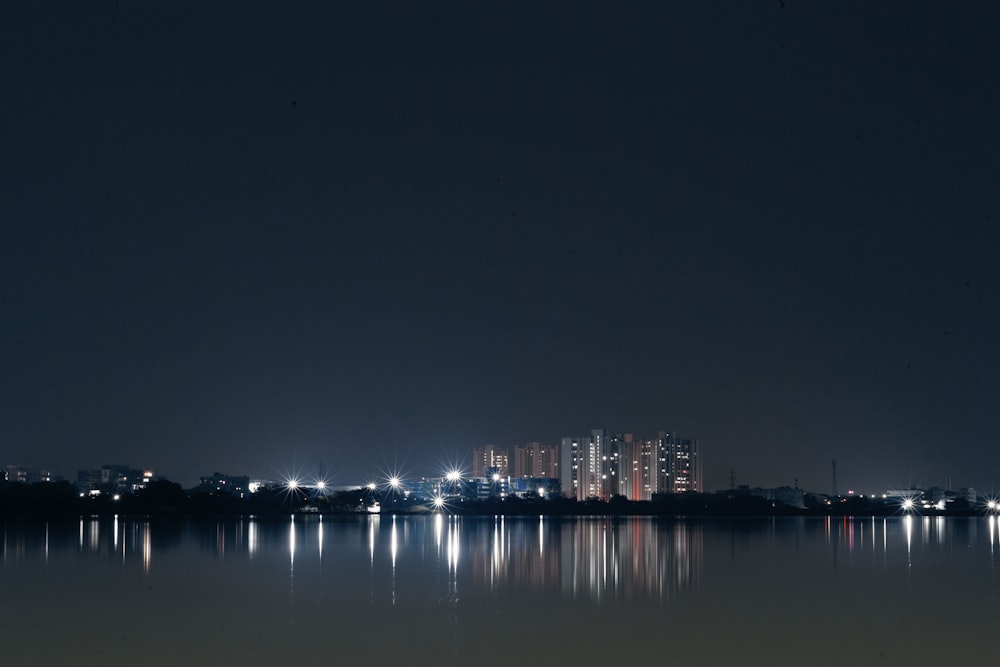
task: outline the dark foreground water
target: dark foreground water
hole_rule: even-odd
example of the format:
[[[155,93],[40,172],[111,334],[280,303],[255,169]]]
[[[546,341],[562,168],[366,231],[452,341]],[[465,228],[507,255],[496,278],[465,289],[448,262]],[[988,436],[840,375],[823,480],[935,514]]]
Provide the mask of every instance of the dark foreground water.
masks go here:
[[[286,522],[239,520],[185,522],[90,519],[71,522],[0,522],[0,644],[4,665],[25,661],[62,664],[279,665],[308,661],[380,665],[493,664],[635,665],[736,662],[746,664],[993,664],[1000,642],[1000,534],[994,517],[964,518],[670,520],[651,518],[482,518],[435,516],[339,518],[297,517]]]

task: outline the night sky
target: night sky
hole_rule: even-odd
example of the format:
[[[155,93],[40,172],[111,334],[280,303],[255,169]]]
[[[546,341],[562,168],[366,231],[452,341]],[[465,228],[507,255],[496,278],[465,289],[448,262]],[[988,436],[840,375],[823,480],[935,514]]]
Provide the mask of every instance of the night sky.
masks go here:
[[[120,462],[149,467],[187,485],[211,471],[268,476],[323,466],[336,482],[353,483],[393,466],[419,475],[468,456],[473,445],[546,442],[600,428],[651,437],[665,428],[701,439],[707,489],[726,488],[732,467],[740,484],[831,490],[830,460],[837,458],[840,492],[921,484],[999,488],[1000,273],[996,265],[1000,162],[1000,8],[993,2],[382,3],[9,2],[0,13],[0,460],[51,468],[74,480],[76,469]]]

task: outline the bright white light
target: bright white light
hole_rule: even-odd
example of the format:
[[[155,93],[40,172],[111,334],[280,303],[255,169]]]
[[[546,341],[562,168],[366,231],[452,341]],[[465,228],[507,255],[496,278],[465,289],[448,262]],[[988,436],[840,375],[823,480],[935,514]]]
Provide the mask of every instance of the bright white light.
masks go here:
[[[494,473],[492,477],[492,480],[495,482],[499,482],[501,478],[500,474],[498,473]]]
[[[377,486],[375,482],[372,482],[368,484],[367,487],[369,490],[376,490]]]
[[[326,488],[326,482],[322,480],[321,480],[317,482],[316,483],[316,488],[321,490]]]
[[[439,496],[437,496],[433,498],[433,504],[436,508],[440,508],[444,505],[444,501],[443,497]]]
[[[902,508],[905,511],[909,511],[913,509],[914,505],[914,500],[910,498],[903,499]]]
[[[401,483],[400,477],[394,476],[389,479],[389,483],[392,488],[398,488]]]
[[[294,489],[298,488],[299,484],[298,480],[294,479],[287,481],[287,485],[289,489]]]
[[[459,481],[461,477],[460,471],[455,470],[451,470],[446,473],[446,479],[452,482]]]
[[[998,502],[992,499],[987,501],[987,508],[992,511],[993,511],[997,510],[998,506]]]
[[[116,501],[120,500],[120,496],[119,494],[115,494],[114,496],[113,494],[113,500]]]

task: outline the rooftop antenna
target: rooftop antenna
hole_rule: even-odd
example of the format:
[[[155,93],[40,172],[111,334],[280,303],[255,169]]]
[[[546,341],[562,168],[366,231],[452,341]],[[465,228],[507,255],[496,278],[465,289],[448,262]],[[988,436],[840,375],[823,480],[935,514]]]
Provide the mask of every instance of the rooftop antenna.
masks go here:
[[[832,493],[833,497],[838,497],[837,482],[837,464],[835,459],[831,460],[832,468]]]

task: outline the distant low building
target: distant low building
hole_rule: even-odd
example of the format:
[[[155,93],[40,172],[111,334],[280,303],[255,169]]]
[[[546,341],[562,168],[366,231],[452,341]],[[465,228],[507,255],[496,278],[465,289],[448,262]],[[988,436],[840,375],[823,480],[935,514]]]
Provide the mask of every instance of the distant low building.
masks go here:
[[[234,476],[228,475],[218,472],[214,472],[209,476],[201,477],[198,486],[196,490],[200,492],[216,494],[222,493],[239,497],[241,498],[250,492],[250,480],[248,476]]]
[[[273,480],[261,478],[254,478],[249,480],[248,487],[248,491],[251,493],[256,493],[259,491],[281,487],[283,485],[279,482]]]
[[[89,493],[93,491],[100,491],[102,488],[102,471],[99,469],[83,469],[77,471],[77,488],[82,493]]]
[[[805,494],[803,490],[796,487],[789,487],[785,486],[772,488],[751,487],[743,485],[735,489],[735,495],[740,496],[747,496],[763,498],[774,503],[780,503],[789,507],[797,509],[803,509],[806,507],[805,500]]]
[[[510,478],[509,483],[510,493],[518,497],[528,499],[536,499],[538,498],[547,499],[558,498],[561,494],[561,486],[558,479],[546,477],[540,477],[536,478]]]
[[[7,465],[4,469],[4,473],[8,482],[26,484],[31,484],[38,481],[36,471],[32,466],[20,465]]]
[[[150,482],[158,479],[153,470],[145,469],[137,469],[126,465],[116,464],[106,464],[99,469],[82,469],[77,471],[77,486],[81,493],[86,493],[90,495],[97,495],[105,493],[114,494],[132,494],[145,488]]]

